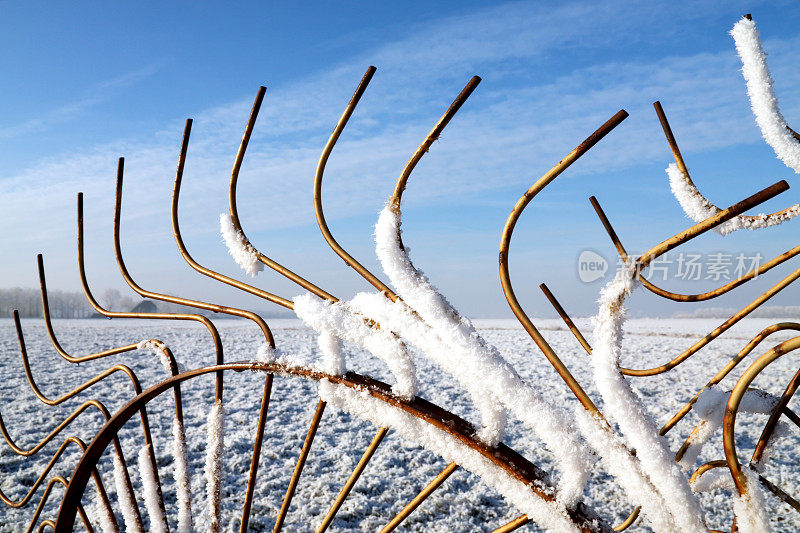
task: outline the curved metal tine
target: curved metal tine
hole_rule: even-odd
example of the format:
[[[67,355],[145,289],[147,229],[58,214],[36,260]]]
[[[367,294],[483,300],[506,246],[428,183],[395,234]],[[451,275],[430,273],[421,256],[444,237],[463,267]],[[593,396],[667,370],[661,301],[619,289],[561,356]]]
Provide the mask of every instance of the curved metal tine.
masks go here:
[[[790,259],[800,254],[800,244],[758,267],[722,286],[704,293],[692,294],[683,294],[670,292],[656,285],[640,275],[639,278],[645,288],[658,295],[674,301],[689,302],[698,302],[718,297],[759,276]],[[620,257],[623,261],[627,261],[628,255],[618,236],[596,198],[592,196],[590,201],[597,215],[615,246]]]
[[[656,101],[653,105],[660,122],[671,151],[676,162],[677,167],[687,179],[692,186],[694,185],[676,141],[660,102]],[[774,213],[767,216],[774,216],[783,214],[788,212],[797,206],[793,206]],[[784,124],[787,130],[800,142],[800,135],[787,125]],[[742,217],[749,220],[755,221],[757,217],[747,216]]]
[[[257,94],[233,165],[229,187],[229,209],[232,223],[235,229],[239,231],[245,241],[253,247],[260,262],[321,298],[333,301],[338,301],[335,297],[311,282],[263,254],[250,243],[243,230],[238,214],[236,198],[236,191],[239,174],[244,157],[263,99],[266,88],[261,86]],[[249,289],[234,285],[243,290],[251,292]],[[183,139],[188,140],[188,133]],[[257,291],[252,293],[261,296]],[[252,288],[261,293],[258,289]]]
[[[685,351],[664,365],[648,369],[638,369],[620,368],[621,372],[626,375],[637,376],[647,376],[656,375],[670,370],[696,353],[755,310],[771,298],[800,277],[800,268],[798,268],[754,300],[701,339]]]
[[[118,166],[115,201],[114,228],[114,246],[117,263],[124,280],[135,292],[144,297],[150,298],[207,310],[214,312],[237,316],[248,319],[256,323],[261,330],[266,340],[270,345],[274,346],[274,341],[270,330],[265,321],[258,315],[250,311],[167,295],[143,289],[131,277],[122,256],[119,234],[120,226],[123,178],[124,168],[124,158],[120,158]],[[216,364],[224,364],[220,359]]]
[[[173,190],[171,212],[173,234],[180,252],[182,256],[191,267],[202,274],[216,280],[290,309],[294,308],[293,303],[286,299],[224,275],[201,265],[194,260],[188,251],[182,238],[178,218],[178,209],[179,197],[192,123],[192,119],[187,119],[186,121]]]
[[[394,530],[451,475],[459,466],[455,463],[450,463],[419,493],[379,532],[382,533],[388,533]]]
[[[742,212],[759,204],[787,189],[789,185],[784,182],[779,182],[742,201],[669,239],[664,241],[641,256],[637,262],[642,269],[654,259],[670,250]],[[684,352],[664,365],[648,369],[637,369],[621,368],[622,374],[636,376],[647,376],[659,374],[668,371],[687,359],[716,338],[797,279],[800,275],[800,267],[769,289]],[[601,219],[608,221],[595,199],[596,210]],[[625,250],[618,243],[618,250]],[[618,241],[613,233],[612,240]],[[612,227],[610,234],[614,231]]]
[[[651,261],[673,249],[747,211],[775,197],[789,189],[789,185],[784,179],[772,185],[729,207],[654,246],[639,257],[637,261],[641,268],[646,267]]]
[[[800,370],[799,368],[787,385],[776,406],[773,410],[764,428],[755,448],[750,461],[750,465],[754,467],[759,464],[765,454],[767,445],[775,430],[781,416],[788,407],[788,404],[792,397],[800,386]]]
[[[561,305],[545,283],[541,283],[539,287],[566,325],[569,330],[570,330],[586,352],[587,354],[591,355],[592,351],[591,347],[588,342],[574,323],[571,318]]]
[[[516,223],[523,211],[533,198],[552,181],[625,119],[629,115],[622,109],[579,145],[528,189],[514,207],[503,229],[499,253],[499,262],[500,278],[505,296],[514,314],[562,379],[585,408],[590,411],[600,414],[598,409],[571,373],[534,325],[521,306],[514,292],[510,279],[508,257],[511,238]]]
[[[53,406],[60,404],[108,377],[118,372],[124,373],[131,381],[135,396],[143,392],[140,383],[134,372],[128,367],[124,365],[116,365],[106,370],[56,399],[52,399],[43,394],[35,382],[30,366],[23,334],[17,310],[14,310],[14,317],[21,357],[27,380],[34,394],[39,400],[48,405]],[[140,411],[141,424],[145,443],[148,447],[150,459],[153,465],[157,465],[154,453],[154,448],[150,426],[146,409],[143,405]],[[157,485],[161,487],[158,472],[154,467],[154,474]],[[176,409],[176,415],[182,421],[182,409]],[[177,374],[175,366],[173,370],[173,375]]]
[[[47,500],[55,484],[59,483],[65,487],[68,487],[68,481],[60,476],[53,476],[48,483],[33,516],[26,533],[32,533]],[[78,512],[85,527],[88,532],[93,533],[94,530],[89,519],[81,505],[78,505]],[[45,520],[38,530],[41,531],[45,526],[49,526],[55,530],[55,524],[50,520]]]
[[[274,525],[273,533],[277,533],[281,531],[300,477],[313,442],[318,427],[326,406],[326,402],[319,401],[314,414],[305,440],[302,448],[286,493]]]
[[[328,529],[338,511],[369,462],[388,431],[387,427],[381,427],[375,436],[343,487],[340,491],[331,507],[323,519],[322,523],[317,528],[316,533],[322,533]]]
[[[332,235],[325,219],[322,207],[321,190],[323,175],[327,161],[337,141],[376,70],[375,66],[369,66],[362,79],[334,129],[321,154],[316,171],[314,186],[314,207],[318,225],[326,241],[336,254],[344,260],[346,264],[352,268],[379,291],[385,293],[391,300],[396,300],[397,296],[393,291],[347,252],[341,246]]]
[[[405,166],[396,184],[395,189],[390,199],[393,206],[399,210],[402,196],[410,176],[416,166],[421,159],[429,150],[431,146],[439,137],[444,129],[481,82],[481,78],[477,76],[473,76],[436,124],[431,131],[419,146]]]
[[[33,456],[51,441],[73,421],[85,411],[92,407],[97,408],[107,422],[111,417],[106,407],[100,402],[96,400],[87,400],[77,408],[60,423],[47,435],[30,449],[23,449],[16,444],[11,437],[6,427],[1,412],[0,415],[0,432],[8,445],[16,454],[27,457]],[[127,468],[122,447],[120,442],[115,435],[112,440],[115,453],[117,457],[123,466],[124,481],[128,490],[133,494],[133,488]],[[141,516],[137,505],[135,509],[136,519],[141,526],[142,523]]]
[[[0,499],[8,506],[12,508],[20,508],[29,502],[31,498],[53,467],[59,458],[63,455],[70,444],[76,444],[82,451],[86,451],[86,445],[82,440],[74,436],[70,436],[64,440],[26,494],[20,500],[11,500],[0,488]],[[106,510],[110,511],[111,509],[101,478],[95,468],[92,475]]]
[[[773,334],[782,331],[791,330],[800,331],[800,323],[784,322],[772,325],[764,329],[757,335],[735,356],[709,381],[660,429],[659,434],[663,436],[669,431],[687,414],[691,411],[701,393],[708,388],[719,383],[748,355],[764,340]]]
[[[77,242],[79,275],[84,293],[91,306],[99,313],[109,318],[130,318],[176,320],[188,320],[200,322],[208,329],[214,343],[217,361],[223,361],[223,349],[220,337],[217,329],[209,319],[199,314],[169,313],[148,313],[118,312],[106,310],[99,304],[90,291],[87,280],[85,270],[83,238],[83,198],[82,193],[78,193],[77,201],[78,223],[78,237]],[[221,400],[222,394],[221,382],[217,385],[214,398]]]
[[[729,397],[726,408],[723,423],[723,445],[727,465],[733,477],[737,492],[741,494],[747,494],[747,479],[742,471],[736,451],[735,435],[735,421],[740,403],[746,391],[757,375],[773,362],[786,354],[800,349],[800,335],[775,346],[762,355],[748,367],[738,380]]]
[[[72,356],[65,351],[56,337],[54,329],[52,325],[43,262],[43,258],[42,254],[37,254],[37,260],[40,284],[40,288],[43,313],[46,330],[53,346],[61,357],[72,363],[78,363],[127,352],[132,351],[137,349],[137,344],[131,344],[99,352],[77,357]]]

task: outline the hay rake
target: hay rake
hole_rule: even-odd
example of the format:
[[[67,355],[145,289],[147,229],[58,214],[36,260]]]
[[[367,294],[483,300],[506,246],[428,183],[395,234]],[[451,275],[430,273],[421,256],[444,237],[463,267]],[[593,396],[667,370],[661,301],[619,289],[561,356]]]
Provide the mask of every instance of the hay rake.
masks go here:
[[[45,328],[55,351],[69,363],[88,362],[148,347],[158,352],[171,377],[144,390],[132,368],[119,363],[52,399],[37,388],[18,313],[13,313],[23,370],[34,396],[50,407],[90,392],[95,393],[30,449],[18,446],[0,415],[0,431],[14,454],[32,458],[53,443],[89,410],[98,410],[106,422],[88,445],[74,434],[63,439],[25,495],[16,499],[0,491],[0,499],[11,508],[31,503],[38,488],[45,486],[27,530],[70,531],[79,526],[93,532],[99,521],[104,531],[170,530],[170,523],[185,527],[193,505],[191,491],[173,507],[165,502],[147,406],[164,395],[173,395],[174,438],[180,442],[184,423],[184,396],[180,386],[203,376],[214,376],[214,408],[223,410],[223,377],[248,370],[264,380],[248,469],[237,473],[242,475],[239,531],[248,531],[259,479],[265,429],[275,379],[306,379],[360,394],[365,400],[412,421],[455,449],[470,451],[474,460],[467,466],[454,459],[394,516],[388,516],[382,532],[393,531],[459,468],[484,468],[548,505],[559,505],[558,486],[550,474],[501,442],[489,444],[479,436],[479,427],[420,397],[404,398],[382,381],[350,372],[338,374],[276,361],[226,362],[221,336],[213,321],[201,314],[121,312],[103,308],[92,294],[84,265],[83,196],[77,195],[77,253],[79,276],[87,300],[98,313],[109,318],[193,321],[206,328],[212,340],[215,357],[210,365],[182,371],[174,354],[164,342],[154,339],[81,355],[67,353],[57,338],[51,319],[42,255],[37,258]],[[800,370],[773,403],[748,465],[743,467],[738,456],[735,433],[737,415],[754,379],[780,357],[800,348],[800,336],[775,345],[751,363],[728,394],[723,423],[722,460],[710,461],[695,469],[690,478],[693,483],[714,469],[729,469],[737,493],[744,496],[755,489],[744,469],[760,465],[782,416],[800,428],[800,418],[788,405],[800,383]],[[537,195],[628,116],[620,110],[530,187],[514,207],[502,232],[499,256],[500,281],[511,310],[585,411],[598,418],[604,431],[614,433],[615,429],[526,313],[515,295],[509,269],[509,248],[517,221]],[[595,196],[589,199],[622,260],[633,265],[635,278],[653,294],[678,302],[696,302],[718,298],[800,254],[799,245],[730,282],[701,294],[677,294],[658,287],[641,272],[661,255],[739,216],[789,188],[783,180],[667,239],[636,258],[630,257]],[[389,301],[403,303],[403,299],[345,250],[335,239],[323,215],[322,182],[326,163],[376,70],[369,66],[322,152],[314,180],[313,197],[317,223],[330,248]],[[118,162],[113,231],[115,256],[124,281],[142,297],[247,319],[257,324],[268,352],[277,347],[268,323],[252,311],[151,291],[137,284],[125,265],[120,238],[124,160]],[[338,298],[260,252],[246,237],[237,209],[236,192],[239,174],[266,90],[259,88],[232,169],[229,187],[229,219],[233,230],[260,267],[267,266],[322,300],[337,304]],[[172,229],[179,251],[191,268],[208,277],[291,310],[295,302],[207,268],[192,258],[182,238],[178,218],[179,197],[193,120],[187,119],[181,144],[171,206]],[[799,277],[798,268],[684,351],[657,367],[641,369],[619,367],[620,373],[631,378],[661,375],[684,363]],[[702,393],[718,384],[764,341],[778,332],[800,331],[800,323],[784,322],[769,326],[754,337],[660,428],[658,435],[666,435],[693,409]],[[400,217],[402,194],[415,167],[481,81],[473,77],[413,154],[400,175],[387,205]],[[273,532],[282,530],[327,406],[326,399],[309,397],[317,403],[292,474],[274,518]],[[310,529],[326,531],[393,426],[377,424],[378,430],[328,509]],[[620,525],[611,524],[601,511],[580,502],[565,506],[563,519],[582,532],[623,531],[636,522],[641,509],[632,505],[630,514]],[[137,438],[143,443],[139,456],[140,475],[152,474],[143,484],[147,515],[142,514],[120,440],[121,429],[138,414]],[[125,374],[132,390],[131,399],[113,415],[100,400],[99,384],[116,374]],[[542,291],[589,357],[594,349],[547,286],[542,283]],[[226,526],[219,520],[222,495],[218,480],[209,484],[207,503],[208,529],[217,532]],[[80,448],[80,459],[69,479],[51,473],[70,445]],[[688,172],[660,102],[654,105],[679,169],[688,177]],[[799,512],[800,503],[766,475],[756,475],[762,486]],[[56,483],[67,487],[53,517],[40,519]],[[514,532],[536,518],[524,514],[507,523],[494,526],[494,533]],[[111,457],[114,464],[116,489],[111,496],[104,484],[101,465]],[[207,463],[212,471],[221,467],[221,435],[215,445],[209,438]],[[702,434],[702,423],[692,430],[674,458],[680,462]],[[90,485],[94,487],[97,517],[90,516],[85,509]],[[373,330],[387,330],[379,321],[361,315],[364,325]],[[623,452],[635,459],[636,449]],[[738,515],[729,528],[736,532]]]

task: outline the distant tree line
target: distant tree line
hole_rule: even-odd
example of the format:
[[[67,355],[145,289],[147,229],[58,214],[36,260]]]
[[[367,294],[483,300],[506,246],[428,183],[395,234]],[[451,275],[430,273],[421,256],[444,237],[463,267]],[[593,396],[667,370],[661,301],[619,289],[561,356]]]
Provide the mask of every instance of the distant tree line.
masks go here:
[[[127,312],[132,311],[147,312],[200,314],[220,318],[228,318],[228,315],[216,315],[210,312],[162,301],[145,300],[122,295],[117,289],[107,289],[95,297],[106,310]],[[9,317],[16,308],[22,318],[43,317],[40,289],[18,288],[0,289],[0,318]],[[101,316],[90,305],[82,292],[71,292],[56,290],[47,290],[51,318],[92,318]],[[264,318],[294,318],[293,313],[279,309],[255,311]]]

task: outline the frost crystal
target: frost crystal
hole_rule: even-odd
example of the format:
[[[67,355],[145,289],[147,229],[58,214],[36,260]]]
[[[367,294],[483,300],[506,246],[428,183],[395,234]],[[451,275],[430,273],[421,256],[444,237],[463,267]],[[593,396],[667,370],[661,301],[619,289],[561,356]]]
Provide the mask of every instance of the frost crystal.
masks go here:
[[[160,504],[159,490],[155,472],[151,460],[151,445],[145,445],[138,451],[138,462],[140,474],[142,480],[143,496],[146,508],[150,519],[149,530],[156,533],[165,533],[169,530],[166,521],[166,517]]]
[[[220,214],[220,228],[221,234],[230,254],[236,262],[245,272],[254,277],[263,269],[263,264],[259,261],[257,253],[254,248],[240,231],[234,227],[231,217],[227,214]]]
[[[222,457],[224,445],[224,409],[221,401],[215,401],[207,420],[207,443],[205,469],[205,474],[207,490],[207,514],[209,531],[216,533],[220,530],[222,467]]]

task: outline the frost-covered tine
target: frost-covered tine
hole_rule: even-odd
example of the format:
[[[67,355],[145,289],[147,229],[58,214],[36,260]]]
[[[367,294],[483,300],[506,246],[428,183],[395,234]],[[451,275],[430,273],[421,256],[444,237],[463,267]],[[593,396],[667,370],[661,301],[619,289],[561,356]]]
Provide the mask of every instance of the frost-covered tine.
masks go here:
[[[380,530],[380,533],[389,533],[394,530],[436,490],[441,486],[458,467],[457,463],[450,463],[409,502],[385,527]]]
[[[566,311],[550,290],[545,283],[540,284],[540,288],[548,300],[554,308],[565,324],[587,353],[587,354],[591,355],[591,347]]]
[[[773,198],[789,189],[789,185],[784,179],[723,210],[658,244],[643,254],[639,259],[642,268],[648,265],[653,259],[722,224],[742,213]]]
[[[693,182],[678,147],[662,107],[659,102],[654,102],[655,107],[675,159],[676,163],[668,165],[667,172],[671,191],[688,217],[696,222],[700,222],[722,211],[702,194]],[[728,221],[714,228],[715,231],[723,236],[741,229],[755,230],[778,225],[800,215],[800,203],[791,207],[775,213],[750,216],[740,214]]]
[[[265,378],[265,382],[264,387],[254,441],[254,443],[244,503],[243,506],[240,530],[243,533],[247,531],[250,517],[251,506],[253,498],[261,453],[264,432],[271,393],[273,380],[273,375],[268,373]]]
[[[339,510],[355,484],[361,475],[388,431],[387,427],[381,427],[378,431],[368,447],[363,454],[357,465],[340,491],[328,512],[326,514],[315,533],[324,533],[332,522],[336,514]]]
[[[788,167],[793,169],[796,173],[800,173],[800,143],[788,125],[780,110],[778,100],[774,92],[772,79],[758,31],[752,17],[744,17],[733,26],[730,33],[734,40],[737,52],[742,62],[742,73],[745,80],[753,114],[765,140],[773,149],[777,157]]]
[[[307,458],[309,453],[320,422],[326,406],[326,402],[319,400],[314,414],[305,440],[285,495],[274,526],[273,533],[277,533],[281,531],[293,497]]]
[[[177,523],[178,529],[178,533],[192,533],[194,529],[192,516],[191,497],[191,481],[190,477],[185,432],[182,422],[177,417],[173,422],[172,426],[174,467],[173,472],[176,488],[176,496],[178,511]]]
[[[228,194],[231,229],[236,237],[240,236],[243,242],[250,246],[256,257],[260,262],[309,291],[323,298],[335,300],[333,296],[287,268],[268,257],[251,244],[243,229],[238,215],[237,200],[237,188],[239,174],[250,138],[254,129],[266,89],[262,85],[258,91],[232,168]],[[251,286],[242,283],[215,272],[211,277],[235,287],[290,308],[289,301]],[[179,174],[176,178],[176,192],[179,187],[179,177],[182,167],[179,163]],[[208,269],[196,269],[209,276]],[[177,219],[173,214],[173,222]],[[177,209],[174,202],[173,210]]]
[[[531,200],[565,170],[622,122],[629,115],[624,110],[620,110],[533,184],[519,200],[510,214],[502,232],[499,256],[500,280],[508,303],[517,318],[562,379],[585,408],[593,412],[599,412],[595,405],[549,344],[539,332],[523,309],[516,296],[511,283],[508,262],[510,243],[514,228],[520,216]]]
[[[131,484],[129,473],[125,464],[116,453],[113,458],[113,474],[118,501],[126,528],[126,530],[135,533],[144,533],[144,529],[141,517]]]
[[[156,533],[167,533],[169,530],[166,519],[163,498],[155,470],[156,466],[152,459],[153,455],[152,448],[152,444],[146,444],[139,450],[138,457],[138,464],[142,483],[144,502],[150,519],[149,530]]]
[[[205,470],[207,501],[207,516],[208,528],[211,533],[218,533],[221,529],[221,502],[222,464],[224,445],[224,432],[225,428],[224,407],[221,400],[216,400],[207,418],[207,440]]]
[[[224,213],[220,215],[220,231],[224,242],[230,254],[238,265],[248,274],[254,278],[263,269],[263,265],[259,260],[257,252],[242,233],[234,227],[229,215]]]

